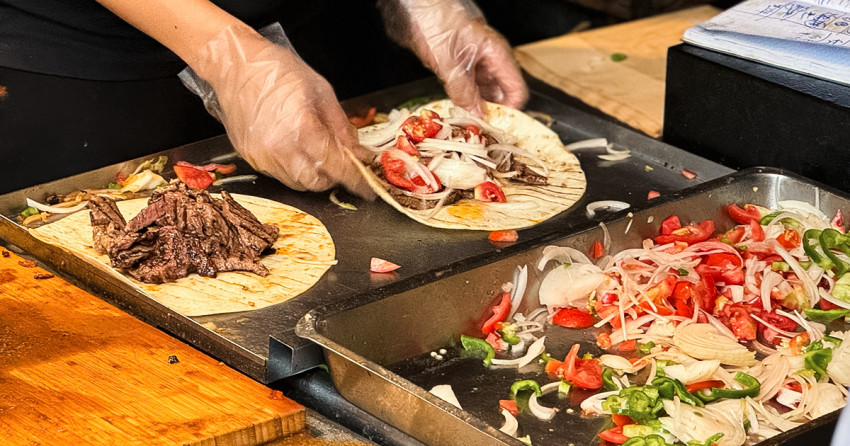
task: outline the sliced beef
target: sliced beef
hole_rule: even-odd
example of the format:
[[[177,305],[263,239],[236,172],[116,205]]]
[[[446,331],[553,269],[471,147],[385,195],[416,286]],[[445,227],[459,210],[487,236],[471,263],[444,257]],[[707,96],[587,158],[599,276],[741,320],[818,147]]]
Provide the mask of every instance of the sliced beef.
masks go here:
[[[226,192],[222,193],[223,199],[214,199],[206,191],[190,189],[184,183],[174,183],[168,187],[156,191],[149,200],[148,206],[126,224],[112,200],[97,198],[91,201],[93,231],[97,250],[109,255],[114,267],[122,269],[140,281],[152,283],[170,282],[193,273],[214,278],[218,272],[244,270],[266,277],[270,271],[257,260],[261,253],[271,247],[277,238],[279,230],[277,226],[262,223],[249,211],[240,205]]]
[[[514,159],[512,159],[511,166],[511,170],[519,173],[516,176],[512,177],[512,180],[521,182],[532,185],[548,185],[548,178],[535,172],[525,164]]]

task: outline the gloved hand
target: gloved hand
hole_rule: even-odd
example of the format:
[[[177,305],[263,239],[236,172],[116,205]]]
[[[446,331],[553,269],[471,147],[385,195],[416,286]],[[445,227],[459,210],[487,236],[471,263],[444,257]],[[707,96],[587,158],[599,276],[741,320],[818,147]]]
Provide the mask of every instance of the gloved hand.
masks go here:
[[[328,82],[308,66],[296,53],[280,30],[281,44],[272,43],[246,25],[239,23],[223,30],[202,49],[190,66],[199,77],[209,83],[213,90],[187,82],[188,86],[201,96],[209,112],[223,123],[231,142],[244,159],[257,170],[274,177],[294,190],[321,191],[340,183],[353,193],[372,199],[374,195],[346,151],[364,160],[368,155],[358,142],[355,128],[350,124]],[[182,72],[180,77],[186,82],[187,78]]]
[[[528,97],[528,91],[508,42],[498,33],[487,25],[479,9],[469,0],[378,0],[387,28],[388,35],[399,44],[412,50],[443,82],[447,93],[454,103],[481,116],[485,113],[482,99],[516,108],[522,107]]]

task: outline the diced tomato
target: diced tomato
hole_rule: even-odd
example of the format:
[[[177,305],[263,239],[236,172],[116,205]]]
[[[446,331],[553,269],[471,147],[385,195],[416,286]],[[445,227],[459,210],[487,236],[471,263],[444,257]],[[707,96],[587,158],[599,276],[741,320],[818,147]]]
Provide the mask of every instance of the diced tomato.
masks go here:
[[[498,202],[502,203],[506,202],[506,197],[499,185],[492,181],[485,181],[475,186],[474,191],[474,198],[477,200],[487,202]]]
[[[477,136],[481,136],[481,132],[479,128],[475,125],[469,124],[465,126],[464,125],[464,129],[470,133],[475,135]]]
[[[414,145],[407,137],[403,135],[399,135],[397,139],[396,148],[412,156],[418,156],[421,154],[418,150]]]
[[[385,151],[381,156],[380,161],[384,175],[388,182],[403,189],[420,193],[432,193],[438,191],[441,187],[438,179],[436,185],[426,186],[424,180],[418,175],[411,179],[407,174],[405,161],[394,156],[389,151]]]
[[[636,422],[627,415],[617,414],[612,414],[611,416],[615,426],[621,427],[625,425],[636,424]]]
[[[510,311],[511,305],[510,293],[503,293],[500,302],[496,305],[492,307],[492,315],[482,324],[482,334],[488,334],[494,331],[496,323],[504,321]]]
[[[348,119],[351,124],[356,128],[361,128],[366,126],[372,123],[376,114],[376,108],[372,106],[368,111],[365,117],[355,116],[349,116]]]
[[[636,350],[636,339],[632,339],[627,341],[621,342],[618,346],[618,351],[623,352],[631,352]]]
[[[619,317],[619,309],[617,305],[597,305],[596,308],[597,313],[601,319],[606,319],[610,316],[614,316],[607,322],[614,328],[621,328],[621,321]]]
[[[205,189],[211,185],[215,178],[214,174],[209,172],[192,167],[178,165],[174,165],[174,170],[178,178],[189,187],[199,189]]]
[[[725,253],[715,253],[707,256],[703,263],[696,267],[697,272],[702,276],[709,276],[716,280],[721,280],[727,284],[743,284],[744,278],[744,273],[741,264],[741,260],[733,254]]]
[[[615,293],[609,292],[605,292],[599,300],[600,303],[607,305],[615,304],[618,300],[618,295]]]
[[[690,225],[673,230],[670,234],[664,234],[660,235],[655,238],[656,243],[661,244],[673,243],[679,241],[692,244],[704,241],[711,237],[714,231],[714,222],[710,220],[706,220],[698,225]]]
[[[377,273],[386,273],[394,271],[401,267],[398,265],[383,259],[373,257],[370,261],[370,271]]]
[[[598,435],[601,439],[615,444],[623,444],[630,439],[623,434],[623,426],[617,426],[601,432]]]
[[[799,232],[793,229],[786,229],[783,233],[779,235],[776,239],[780,245],[784,248],[788,250],[793,249],[801,245],[801,236]]]
[[[439,119],[439,115],[432,111],[423,109],[420,113],[420,116],[411,116],[402,124],[401,129],[413,143],[417,143],[421,142],[425,139],[434,137],[442,128],[441,124],[435,122],[435,119]]]
[[[819,300],[818,305],[822,310],[829,310],[839,309],[843,308],[830,302],[824,299],[820,299],[822,300]]]
[[[756,340],[756,323],[748,310],[739,304],[734,304],[728,307],[731,314],[729,321],[732,331],[739,340]]]
[[[515,416],[519,414],[519,410],[517,404],[515,400],[500,400],[499,403],[500,409],[503,409]]]
[[[771,312],[762,312],[759,317],[772,325],[782,330],[791,331],[795,330],[798,325],[795,321],[785,316],[781,315]]]
[[[677,281],[675,275],[668,275],[665,279],[659,282],[653,287],[646,291],[645,296],[658,305],[672,295]]]
[[[576,308],[563,308],[553,315],[552,322],[554,324],[569,328],[585,328],[593,325],[594,321],[593,316],[587,312]]]
[[[682,171],[681,169],[681,174],[688,179],[691,180],[695,179],[697,176],[697,174],[691,171],[683,169]]]
[[[761,242],[765,240],[765,236],[764,231],[762,227],[757,220],[751,220],[749,224],[751,231],[751,236],[753,241],[757,242]]]
[[[751,204],[745,204],[743,209],[736,204],[732,204],[728,207],[728,211],[732,219],[739,224],[745,225],[750,223],[753,220],[760,221],[761,217],[760,213],[757,207]]]
[[[597,337],[597,338],[596,342],[599,347],[603,349],[607,349],[611,347],[612,346],[612,342],[608,333],[600,333]]]
[[[119,184],[123,186],[127,178],[127,175],[123,172],[118,172],[116,175],[115,179],[115,183]]]
[[[489,233],[488,240],[495,242],[514,242],[518,240],[518,234],[516,230],[504,230],[502,231],[493,231]]]
[[[788,389],[801,393],[802,393],[802,386],[799,382],[795,381],[794,381],[783,384],[785,385],[782,386]]]
[[[692,306],[687,303],[689,302],[682,300],[676,300],[675,305],[676,310],[675,313],[677,315],[689,318],[693,316],[694,311]]]
[[[547,361],[545,366],[545,370],[547,374],[554,375],[556,376],[563,365],[562,361],[552,359]]]
[[[717,292],[714,280],[710,275],[701,275],[700,280],[696,283],[684,288],[690,293],[691,301],[690,299],[689,311],[691,316],[697,307],[703,310],[710,312],[714,309]],[[679,291],[683,296],[685,291]],[[676,302],[684,300],[680,299]],[[676,310],[679,310],[679,305]]]
[[[721,240],[732,244],[736,244],[740,242],[743,238],[746,232],[745,226],[737,226],[731,230],[727,231],[721,238]]]
[[[650,190],[647,195],[647,199],[650,200],[656,198],[660,196],[660,194],[659,192],[654,190]]]
[[[672,215],[663,221],[661,225],[661,235],[670,235],[673,231],[678,229],[682,227],[681,223],[677,215]]]
[[[492,331],[486,336],[485,341],[493,347],[497,351],[504,351],[508,349],[508,345],[501,337],[496,331]]]
[[[805,347],[809,345],[810,339],[808,332],[803,332],[793,337],[789,342],[789,348],[793,354],[798,355],[804,351]]]
[[[845,229],[843,223],[843,217],[842,212],[839,208],[831,222],[831,227],[841,232],[841,233],[845,233]]]
[[[561,367],[563,379],[570,381],[576,386],[583,389],[592,390],[601,388],[603,384],[602,373],[602,369],[597,359],[585,359],[577,357],[580,346],[579,344],[574,344],[564,361],[562,368]]]
[[[690,299],[692,294],[691,288],[695,285],[690,282],[686,281],[677,281],[673,291],[672,296],[675,300],[681,300],[686,301]]]
[[[686,390],[691,393],[698,391],[710,389],[715,388],[721,388],[725,387],[725,383],[720,380],[707,380],[689,384],[686,386]]]
[[[601,257],[605,254],[605,250],[603,244],[597,239],[592,245],[590,250],[590,254],[593,259],[597,259]]]

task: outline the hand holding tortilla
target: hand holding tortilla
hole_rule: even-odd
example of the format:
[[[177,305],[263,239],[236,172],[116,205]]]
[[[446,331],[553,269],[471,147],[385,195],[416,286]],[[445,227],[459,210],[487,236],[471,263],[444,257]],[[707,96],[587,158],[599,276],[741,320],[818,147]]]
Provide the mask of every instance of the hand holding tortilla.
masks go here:
[[[424,2],[412,0],[384,0],[379,2],[390,37],[416,54],[422,62],[442,80],[448,95],[457,106],[471,111],[480,118],[486,113],[485,100],[519,109],[528,99],[528,91],[508,42],[485,22],[481,12],[470,0],[443,0]]]
[[[387,116],[389,121],[359,129],[360,143],[374,152],[373,162],[359,166],[375,192],[394,207],[417,221],[434,227],[485,230],[491,231],[522,228],[534,225],[554,216],[572,206],[584,193],[586,180],[576,157],[564,148],[557,134],[541,123],[520,111],[496,104],[486,103],[486,119],[480,119],[446,100],[429,103],[412,112],[406,109],[394,110]]]

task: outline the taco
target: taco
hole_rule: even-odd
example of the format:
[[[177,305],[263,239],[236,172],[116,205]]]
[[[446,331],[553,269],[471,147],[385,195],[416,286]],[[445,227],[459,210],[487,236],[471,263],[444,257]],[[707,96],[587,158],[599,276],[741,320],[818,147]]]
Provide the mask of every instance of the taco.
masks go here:
[[[586,180],[577,158],[565,149],[557,134],[543,124],[520,111],[488,102],[486,118],[482,120],[455,106],[448,99],[430,103],[412,111],[405,109],[391,111],[386,122],[358,129],[360,144],[376,153],[374,159],[367,163],[357,163],[360,170],[376,193],[398,210],[424,224],[439,228],[485,230],[491,231],[524,228],[540,223],[568,209],[580,199],[586,189]]]
[[[61,247],[120,280],[131,285],[141,292],[174,311],[189,317],[252,310],[283,302],[300,294],[316,283],[335,261],[335,248],[332,238],[322,223],[314,217],[288,205],[258,197],[231,194],[232,198],[264,224],[274,226],[280,231],[267,253],[259,258],[259,265],[251,271],[233,271],[219,272],[213,277],[205,277],[194,273],[167,283],[145,283],[113,267],[110,258],[96,249],[90,218],[90,211],[84,210],[30,231],[33,236],[41,241]],[[117,202],[117,209],[128,222],[148,205],[147,197]]]

